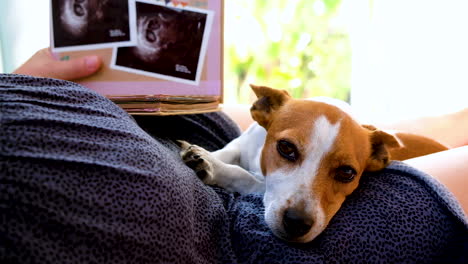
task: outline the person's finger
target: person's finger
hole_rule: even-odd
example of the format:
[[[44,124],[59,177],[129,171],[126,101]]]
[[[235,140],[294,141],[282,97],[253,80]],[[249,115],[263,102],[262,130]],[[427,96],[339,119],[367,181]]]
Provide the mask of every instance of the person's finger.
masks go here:
[[[91,75],[99,69],[102,63],[101,59],[97,56],[87,56],[64,61],[60,61],[54,58],[49,49],[42,49],[34,54],[30,59],[16,70],[12,73],[22,74],[40,77],[45,77],[69,80],[73,80]]]
[[[72,80],[88,76],[94,73],[99,69],[101,65],[101,59],[97,56],[87,56],[83,57],[65,61],[55,61],[50,63],[48,71],[50,71],[48,75],[54,78],[62,79],[67,80]]]

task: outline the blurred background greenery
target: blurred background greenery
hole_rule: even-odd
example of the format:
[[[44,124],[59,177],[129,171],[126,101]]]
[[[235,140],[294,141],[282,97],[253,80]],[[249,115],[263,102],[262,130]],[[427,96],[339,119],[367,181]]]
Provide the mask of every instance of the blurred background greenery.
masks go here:
[[[351,50],[349,38],[344,22],[340,18],[342,0],[273,0],[263,1],[241,0],[225,1],[225,42],[224,59],[225,103],[252,103],[254,96],[248,85],[250,83],[288,90],[293,97],[327,96],[349,101],[351,82]]]

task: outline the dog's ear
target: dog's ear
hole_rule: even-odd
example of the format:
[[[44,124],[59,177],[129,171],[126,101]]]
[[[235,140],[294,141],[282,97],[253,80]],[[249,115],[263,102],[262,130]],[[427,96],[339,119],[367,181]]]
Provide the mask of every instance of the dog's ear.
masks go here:
[[[362,127],[370,131],[375,131],[378,129],[374,126],[369,124],[365,124],[361,125]]]
[[[369,125],[362,125],[365,129],[369,130],[369,134],[371,146],[371,153],[367,163],[366,171],[376,171],[380,170],[384,168],[390,163],[391,157],[389,149],[401,147],[400,143],[394,136],[383,131],[377,129],[373,126]]]
[[[257,86],[252,84],[250,85],[257,97],[257,101],[254,102],[250,110],[253,119],[259,123],[259,124],[267,129],[272,118],[272,114],[284,104],[288,100],[292,97],[284,90],[279,90],[271,88],[264,86]]]

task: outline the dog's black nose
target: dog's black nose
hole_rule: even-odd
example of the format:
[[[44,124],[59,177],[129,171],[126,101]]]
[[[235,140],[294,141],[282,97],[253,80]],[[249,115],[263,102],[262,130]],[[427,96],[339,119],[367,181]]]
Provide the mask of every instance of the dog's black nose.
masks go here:
[[[311,228],[313,224],[312,218],[305,215],[301,212],[295,209],[290,208],[285,210],[283,217],[283,226],[285,231],[289,237],[294,238],[298,238],[306,234]]]

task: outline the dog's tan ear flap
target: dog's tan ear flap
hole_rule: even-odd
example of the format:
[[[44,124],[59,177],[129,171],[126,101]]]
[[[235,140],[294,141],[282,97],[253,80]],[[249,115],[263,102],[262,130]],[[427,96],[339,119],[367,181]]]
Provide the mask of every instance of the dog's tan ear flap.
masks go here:
[[[376,171],[380,170],[384,168],[390,163],[391,157],[389,149],[401,147],[400,143],[398,141],[394,136],[383,131],[379,130],[374,127],[370,125],[363,125],[363,127],[369,130],[369,134],[371,146],[371,153],[367,163],[366,171]]]
[[[257,86],[251,84],[250,86],[256,95],[258,99],[253,104],[250,110],[253,119],[259,123],[262,127],[268,128],[273,113],[282,106],[285,102],[291,98],[287,91],[283,90],[279,90],[264,86]]]
[[[376,131],[377,129],[375,126],[367,124],[363,124],[362,127],[370,131]]]

